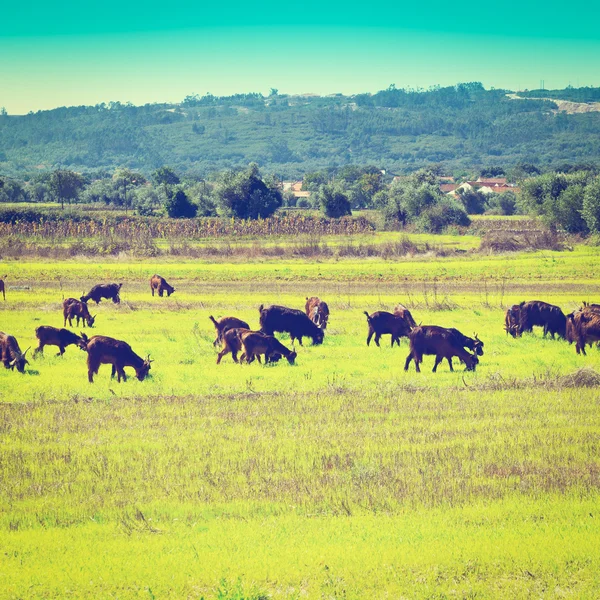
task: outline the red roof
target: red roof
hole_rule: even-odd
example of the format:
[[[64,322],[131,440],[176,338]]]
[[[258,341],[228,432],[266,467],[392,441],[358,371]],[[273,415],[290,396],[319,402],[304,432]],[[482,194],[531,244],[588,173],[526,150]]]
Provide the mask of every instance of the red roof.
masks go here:
[[[505,178],[484,178],[480,177],[477,182],[477,183],[481,183],[484,185],[492,186],[495,185],[506,185],[507,183],[507,179]]]
[[[453,191],[459,187],[458,184],[448,183],[444,183],[439,186],[440,190],[444,193],[452,192]]]

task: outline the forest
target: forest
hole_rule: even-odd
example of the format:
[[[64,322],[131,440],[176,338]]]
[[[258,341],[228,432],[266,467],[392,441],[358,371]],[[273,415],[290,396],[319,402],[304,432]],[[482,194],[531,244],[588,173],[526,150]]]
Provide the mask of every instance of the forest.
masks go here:
[[[123,166],[147,175],[166,163],[184,175],[203,177],[224,169],[238,169],[252,162],[281,178],[301,177],[304,173],[351,164],[375,164],[391,173],[404,174],[436,163],[449,173],[486,165],[514,165],[524,162],[549,167],[566,162],[583,163],[597,160],[600,150],[600,113],[570,114],[557,111],[554,101],[534,99],[538,91],[530,92],[531,99],[517,101],[507,96],[508,90],[485,89],[477,82],[423,90],[388,88],[373,94],[318,96],[289,96],[272,89],[268,97],[254,92],[224,97],[190,94],[178,104],[149,104],[142,106],[113,102],[91,106],[64,107],[17,116],[0,111],[0,174],[28,179],[35,173],[67,168],[82,173],[110,171]],[[552,90],[552,98],[595,100],[598,88]]]

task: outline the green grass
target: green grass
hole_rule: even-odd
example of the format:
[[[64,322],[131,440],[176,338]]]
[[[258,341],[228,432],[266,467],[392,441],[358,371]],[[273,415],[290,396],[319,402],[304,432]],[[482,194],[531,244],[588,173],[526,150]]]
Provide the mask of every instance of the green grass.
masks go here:
[[[502,257],[507,280],[492,278],[496,257],[429,260],[214,264],[202,262],[5,263],[10,285],[6,304],[0,301],[0,330],[15,334],[24,348],[35,343],[34,328],[45,323],[62,327],[61,296],[79,295],[92,281],[125,280],[122,304],[100,303],[94,332],[127,340],[139,354],[151,353],[156,362],[147,381],[111,382],[109,366],[102,366],[94,384],[87,383],[86,354],[71,346],[60,359],[51,346],[23,375],[0,368],[0,598],[356,598],[595,597],[599,596],[600,406],[597,391],[600,353],[593,348],[584,358],[564,341],[543,340],[539,330],[516,341],[504,334],[502,305],[535,297],[572,309],[598,292],[595,248],[578,247],[573,253],[537,253]],[[207,316],[237,315],[256,327],[259,303],[279,303],[302,308],[305,296],[316,293],[329,302],[332,314],[324,345],[298,348],[297,365],[235,365],[229,355],[215,366],[214,330]],[[445,363],[432,375],[433,357],[426,357],[422,373],[402,371],[408,342],[392,350],[386,335],[381,348],[365,346],[367,328],[363,310],[391,310],[397,302],[410,303],[417,322],[454,326],[469,335],[476,330],[486,346],[476,373],[450,372]],[[170,298],[151,298],[147,279],[155,270],[172,279],[178,291]],[[435,283],[430,272],[442,269],[448,274]],[[385,274],[380,282],[367,274],[373,268]]]

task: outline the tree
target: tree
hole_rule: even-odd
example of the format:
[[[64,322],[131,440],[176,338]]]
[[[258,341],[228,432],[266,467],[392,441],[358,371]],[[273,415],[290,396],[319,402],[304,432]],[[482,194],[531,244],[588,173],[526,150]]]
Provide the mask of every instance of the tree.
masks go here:
[[[153,172],[152,177],[157,185],[163,185],[165,196],[168,197],[169,195],[167,186],[177,185],[180,183],[180,179],[174,171],[170,167],[166,166],[163,166]]]
[[[448,198],[442,198],[436,205],[432,206],[423,212],[417,222],[418,228],[430,233],[440,233],[445,228],[452,225],[463,226],[468,226],[471,222],[466,212],[463,207],[458,201]]]
[[[339,218],[345,216],[349,216],[352,214],[350,201],[341,189],[333,185],[325,185],[320,188],[317,197],[322,210],[327,217],[332,218]]]
[[[215,191],[216,200],[220,214],[227,216],[231,216],[242,219],[249,219],[266,218],[272,215],[283,203],[282,195],[274,181],[266,182],[261,178],[258,166],[252,162],[246,170],[238,173],[228,172],[222,175]]]
[[[66,200],[70,201],[78,198],[79,192],[83,187],[85,182],[82,176],[75,172],[68,170],[62,170],[58,169],[53,172],[50,179],[50,188],[54,196],[60,200],[62,209],[64,209],[64,201]]]
[[[165,206],[168,216],[172,218],[192,218],[196,216],[198,207],[190,201],[183,190],[179,189],[176,193],[171,195],[166,201]]]
[[[146,183],[146,179],[142,174],[134,172],[126,168],[118,168],[113,175],[113,181],[117,190],[123,190],[123,195],[122,204],[124,204],[126,212],[127,213],[129,203],[127,193],[127,187],[135,187]]]
[[[587,225],[590,231],[596,234],[600,233],[600,177],[596,177],[585,189],[581,214]]]
[[[488,200],[486,194],[478,190],[473,190],[461,188],[459,191],[460,199],[468,215],[469,214],[484,214]]]

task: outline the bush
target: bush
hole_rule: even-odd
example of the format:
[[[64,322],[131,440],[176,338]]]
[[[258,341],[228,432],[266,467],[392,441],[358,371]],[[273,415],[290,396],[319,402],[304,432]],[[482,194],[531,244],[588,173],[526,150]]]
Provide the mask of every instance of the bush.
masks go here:
[[[272,215],[284,203],[281,193],[274,182],[266,183],[261,177],[257,164],[251,164],[246,171],[239,173],[230,172],[223,175],[216,189],[216,199],[220,213],[225,216],[231,216],[241,219],[251,219],[266,218]]]
[[[318,199],[322,210],[327,217],[332,218],[339,218],[345,216],[351,216],[351,205],[347,196],[340,190],[330,185],[323,185],[318,192]]]
[[[489,202],[490,209],[490,213],[508,216],[513,215],[517,212],[517,201],[516,196],[513,192],[509,191],[499,194],[494,194]]]
[[[466,189],[460,196],[460,199],[468,215],[469,214],[482,214],[485,212],[487,201],[487,195],[477,190],[470,190]]]
[[[189,201],[188,197],[183,190],[178,190],[175,194],[170,196],[165,203],[165,208],[169,217],[174,218],[192,218],[196,216],[198,209],[196,205]]]
[[[432,233],[439,233],[446,227],[451,225],[466,226],[470,225],[470,220],[464,208],[456,201],[444,199],[434,206],[429,208],[423,212],[417,221],[417,228],[425,232]]]

